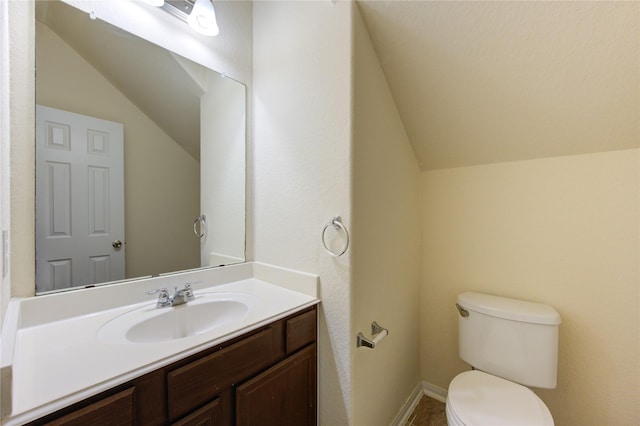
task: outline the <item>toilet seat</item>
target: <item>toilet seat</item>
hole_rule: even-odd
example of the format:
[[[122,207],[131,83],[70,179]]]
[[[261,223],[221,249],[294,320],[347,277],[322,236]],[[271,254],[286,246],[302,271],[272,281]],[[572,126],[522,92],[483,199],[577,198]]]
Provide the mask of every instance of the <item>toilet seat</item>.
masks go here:
[[[449,425],[480,426],[516,426],[554,426],[553,419],[548,409],[541,399],[526,387],[480,371],[475,370],[461,373],[453,379],[449,386],[446,404],[446,412]]]

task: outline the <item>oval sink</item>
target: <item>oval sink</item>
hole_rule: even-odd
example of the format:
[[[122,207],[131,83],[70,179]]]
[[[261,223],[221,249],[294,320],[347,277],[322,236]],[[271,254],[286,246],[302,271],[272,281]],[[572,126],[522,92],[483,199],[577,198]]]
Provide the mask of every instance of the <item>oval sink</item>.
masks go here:
[[[174,307],[156,308],[155,303],[128,312],[119,316],[104,324],[98,331],[99,340],[114,343],[154,343],[186,338],[203,333],[244,318],[257,300],[254,296],[242,293],[221,292],[196,295],[196,300]]]

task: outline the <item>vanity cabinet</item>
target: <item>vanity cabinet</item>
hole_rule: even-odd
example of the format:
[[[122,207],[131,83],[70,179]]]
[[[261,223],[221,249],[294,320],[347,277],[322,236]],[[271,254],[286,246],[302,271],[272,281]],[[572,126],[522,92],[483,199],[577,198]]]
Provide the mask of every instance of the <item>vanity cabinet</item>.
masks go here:
[[[317,315],[315,306],[162,368],[33,422],[32,425],[181,425],[236,425],[240,426],[259,425],[316,425],[316,394],[317,372],[316,327]]]

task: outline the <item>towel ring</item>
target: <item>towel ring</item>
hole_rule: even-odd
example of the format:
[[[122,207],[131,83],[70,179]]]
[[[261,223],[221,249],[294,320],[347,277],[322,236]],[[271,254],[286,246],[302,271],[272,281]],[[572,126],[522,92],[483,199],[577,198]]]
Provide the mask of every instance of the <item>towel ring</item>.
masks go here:
[[[195,218],[193,225],[193,231],[197,238],[202,239],[203,239],[206,233],[206,217],[204,214]]]
[[[322,232],[322,243],[326,252],[335,257],[342,256],[347,250],[349,246],[350,241],[349,237],[349,233],[345,226],[342,224],[340,215],[333,218],[330,222],[325,225]],[[344,247],[342,251],[338,252],[334,252],[329,249],[326,243],[325,236],[326,232],[329,227],[332,227],[337,230],[342,229],[346,236],[346,242]]]

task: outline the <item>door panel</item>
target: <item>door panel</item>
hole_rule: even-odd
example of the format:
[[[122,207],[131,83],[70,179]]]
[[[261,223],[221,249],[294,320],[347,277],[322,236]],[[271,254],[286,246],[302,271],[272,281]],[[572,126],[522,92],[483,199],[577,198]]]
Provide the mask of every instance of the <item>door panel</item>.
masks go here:
[[[124,197],[123,128],[122,124],[37,105],[36,112],[36,278],[38,292],[124,279],[124,245],[117,248],[111,244],[116,240],[124,241]]]

